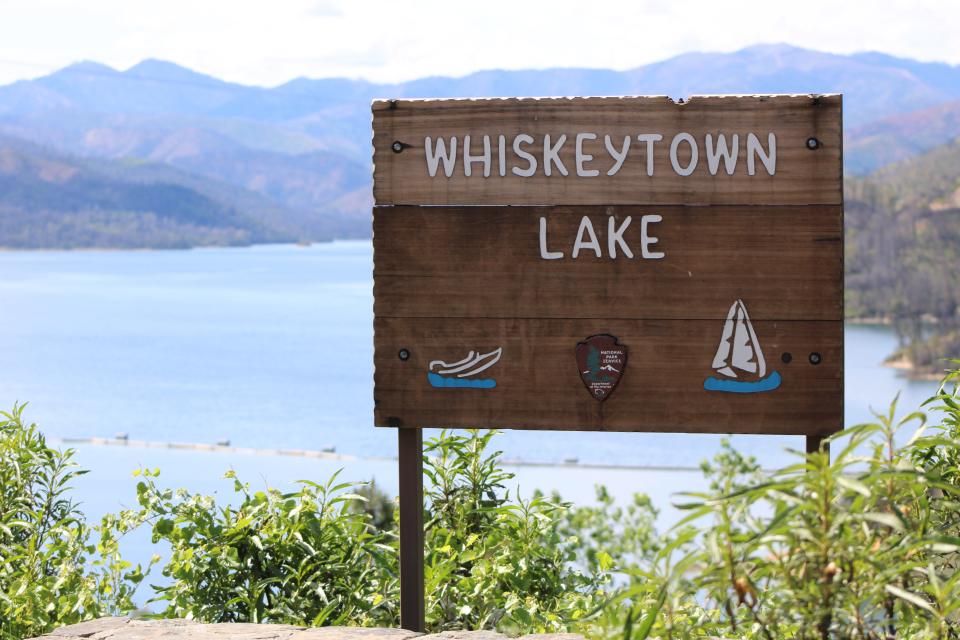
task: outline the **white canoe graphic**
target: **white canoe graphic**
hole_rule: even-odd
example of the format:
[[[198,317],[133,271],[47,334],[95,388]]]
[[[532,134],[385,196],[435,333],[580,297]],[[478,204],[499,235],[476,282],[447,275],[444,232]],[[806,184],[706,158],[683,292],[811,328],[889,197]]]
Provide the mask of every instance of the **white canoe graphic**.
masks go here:
[[[766,363],[760,345],[743,301],[738,298],[730,308],[724,326],[719,346],[711,366],[720,374],[729,378],[738,378],[737,370],[763,379],[766,374]]]
[[[482,355],[474,351],[470,351],[467,357],[451,364],[441,360],[436,360],[429,362],[429,372],[444,376],[455,375],[459,378],[471,377],[489,368],[498,362],[502,354],[502,347]]]

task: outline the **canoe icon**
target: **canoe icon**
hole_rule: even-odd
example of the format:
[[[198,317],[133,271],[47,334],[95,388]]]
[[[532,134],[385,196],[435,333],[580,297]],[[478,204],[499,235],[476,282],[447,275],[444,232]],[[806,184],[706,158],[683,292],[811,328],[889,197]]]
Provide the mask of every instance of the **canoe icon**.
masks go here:
[[[496,387],[496,380],[492,378],[479,378],[475,376],[495,365],[500,360],[502,353],[502,347],[486,353],[480,353],[476,351],[470,351],[466,357],[461,360],[450,363],[443,360],[434,360],[429,363],[427,377],[431,386],[438,388],[475,388],[488,389]]]

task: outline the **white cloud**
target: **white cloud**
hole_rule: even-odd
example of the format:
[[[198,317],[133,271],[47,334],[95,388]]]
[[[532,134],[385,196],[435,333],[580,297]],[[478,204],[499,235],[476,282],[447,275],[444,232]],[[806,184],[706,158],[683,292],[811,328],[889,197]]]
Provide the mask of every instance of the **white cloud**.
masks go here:
[[[308,10],[308,15],[330,18],[339,18],[344,16],[343,12],[335,0],[322,0],[315,3]]]
[[[736,0],[605,0],[601,2],[492,0],[480,3],[451,0],[171,0],[144,2],[133,0],[88,0],[82,4],[65,0],[0,1],[0,82],[37,75],[81,59],[93,59],[122,69],[148,57],[167,59],[216,76],[247,83],[273,85],[301,75],[362,77],[379,81],[396,81],[429,75],[462,75],[479,69],[578,66],[626,69],[691,50],[730,51],[760,42],[781,42],[841,53],[875,49],[900,56],[960,63],[960,46],[952,30],[960,21],[960,3],[949,0],[918,0],[908,3],[871,0],[806,0],[799,2]]]

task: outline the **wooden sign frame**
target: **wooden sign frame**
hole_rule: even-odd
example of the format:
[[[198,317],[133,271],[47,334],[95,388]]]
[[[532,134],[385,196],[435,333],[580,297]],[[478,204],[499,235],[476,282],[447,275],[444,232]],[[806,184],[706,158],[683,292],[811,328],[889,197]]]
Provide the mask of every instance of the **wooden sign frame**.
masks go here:
[[[409,630],[423,631],[422,427],[451,427],[806,435],[808,451],[820,449],[824,437],[843,428],[843,223],[842,96],[836,95],[784,96],[698,96],[679,102],[664,97],[374,101],[373,106],[374,200],[375,425],[398,428],[401,504],[419,506],[401,512],[401,625]]]

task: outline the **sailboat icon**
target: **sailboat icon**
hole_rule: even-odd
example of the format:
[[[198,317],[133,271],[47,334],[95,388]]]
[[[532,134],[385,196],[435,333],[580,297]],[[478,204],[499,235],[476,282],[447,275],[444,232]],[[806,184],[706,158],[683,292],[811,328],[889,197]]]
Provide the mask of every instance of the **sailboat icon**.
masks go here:
[[[704,390],[737,393],[750,393],[771,391],[779,387],[781,382],[780,374],[775,371],[767,375],[766,361],[743,300],[738,299],[731,306],[727,315],[719,345],[713,360],[712,367],[718,375],[709,377],[704,382]]]

